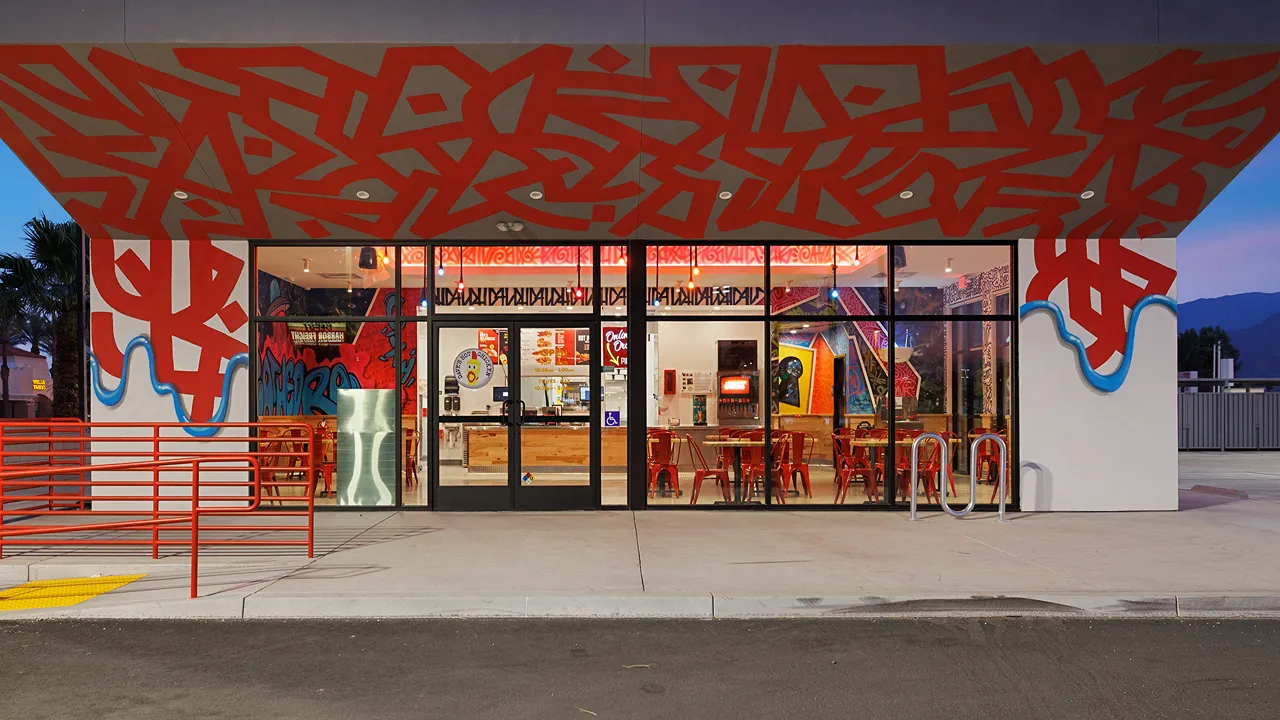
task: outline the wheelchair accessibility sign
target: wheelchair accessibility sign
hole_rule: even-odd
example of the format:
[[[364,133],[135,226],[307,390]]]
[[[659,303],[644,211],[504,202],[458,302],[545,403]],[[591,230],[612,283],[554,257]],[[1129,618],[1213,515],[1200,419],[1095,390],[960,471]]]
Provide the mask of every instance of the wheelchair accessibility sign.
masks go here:
[[[604,426],[607,427],[620,427],[621,425],[620,411],[605,411]]]

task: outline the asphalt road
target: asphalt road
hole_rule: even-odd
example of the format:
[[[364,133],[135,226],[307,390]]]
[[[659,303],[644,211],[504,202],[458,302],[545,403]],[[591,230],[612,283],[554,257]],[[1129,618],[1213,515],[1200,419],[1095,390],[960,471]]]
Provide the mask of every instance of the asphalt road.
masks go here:
[[[1280,622],[989,620],[883,621],[833,619],[817,621],[659,621],[209,622],[66,622],[0,623],[0,717],[27,720],[46,718],[247,718],[372,718],[383,720],[438,718],[665,718],[944,719],[1191,718],[1274,719],[1280,716]]]

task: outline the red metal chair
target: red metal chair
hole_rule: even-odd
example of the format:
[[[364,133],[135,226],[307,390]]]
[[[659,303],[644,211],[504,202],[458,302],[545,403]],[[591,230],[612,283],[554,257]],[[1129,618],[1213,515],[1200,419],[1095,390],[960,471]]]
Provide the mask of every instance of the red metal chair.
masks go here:
[[[926,501],[932,501],[940,504],[939,492],[937,486],[938,479],[942,470],[941,463],[941,445],[933,437],[921,442],[918,470],[919,476],[923,481],[925,491]],[[907,457],[907,469],[903,475],[906,499],[910,500],[910,493],[915,489],[911,488],[910,453],[909,448],[906,453]],[[954,483],[951,488],[954,495]]]
[[[332,497],[334,493],[334,484],[333,479],[337,464],[329,458],[325,451],[326,446],[332,441],[333,435],[325,423],[321,423],[316,430],[314,445],[311,449],[311,458],[313,470],[315,474],[314,487],[318,489],[323,478],[325,495]]]
[[[686,439],[691,450],[691,454],[695,462],[695,472],[690,504],[695,505],[698,500],[703,481],[708,477],[713,477],[721,492],[722,497],[725,502],[729,502],[731,498],[729,470],[721,467],[713,468],[709,467],[702,451],[691,435],[686,434]]]
[[[420,439],[419,432],[413,428],[404,428],[404,449],[405,453],[404,462],[405,488],[414,488],[418,483],[418,459]]]
[[[995,442],[991,440],[986,440],[979,444],[976,450],[979,480],[984,482],[999,483],[991,471],[998,466],[999,459],[998,448]],[[989,428],[979,427],[970,429],[967,437],[970,445],[980,436],[992,432]]]
[[[842,504],[845,500],[849,485],[858,477],[863,478],[864,490],[869,496],[874,486],[874,472],[865,449],[851,445],[857,434],[837,433],[832,435],[833,445],[836,455],[836,477],[837,487],[835,503]]]
[[[780,504],[786,504],[787,477],[783,469],[786,460],[789,454],[790,436],[784,433],[774,440],[772,446],[770,472],[764,473],[763,448],[744,448],[744,457],[748,449],[760,454],[760,461],[747,466],[744,461],[744,482],[746,499],[750,499],[754,494],[755,482],[770,482],[774,490],[773,495]],[[748,435],[754,439],[756,430]],[[762,440],[763,431],[759,431]]]
[[[674,431],[660,430],[653,430],[647,436],[648,451],[647,472],[649,492],[649,497],[655,497],[658,487],[659,476],[666,471],[673,496],[678,497],[682,494],[679,489],[678,473],[679,457],[678,436]]]
[[[994,457],[992,461],[994,469],[992,473],[992,490],[989,502],[995,503],[999,494],[999,474],[1000,464],[998,447],[995,447],[992,453]],[[1007,430],[1001,430],[997,433],[1005,443],[1007,453],[1008,443],[1008,434]],[[1006,467],[1006,496],[1011,495],[1011,487]],[[984,445],[995,445],[993,441],[988,441]]]
[[[796,480],[797,475],[803,483],[805,495],[812,498],[809,468],[816,442],[816,438],[809,433],[801,431],[787,431],[781,434],[789,438],[788,444],[789,450],[787,456],[782,464],[782,470],[785,480],[784,487],[791,486],[799,490]]]

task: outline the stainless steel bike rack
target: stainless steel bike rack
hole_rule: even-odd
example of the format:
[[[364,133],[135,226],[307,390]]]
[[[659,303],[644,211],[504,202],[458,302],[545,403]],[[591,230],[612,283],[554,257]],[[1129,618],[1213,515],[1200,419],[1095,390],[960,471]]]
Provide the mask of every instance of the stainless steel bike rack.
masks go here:
[[[998,447],[999,465],[998,483],[999,501],[998,522],[1008,522],[1006,515],[1007,473],[1007,446],[1005,440],[997,434],[988,433],[975,438],[971,444],[970,459],[970,469],[971,491],[973,495],[969,507],[971,511],[976,497],[977,463],[979,445],[986,440],[993,440]],[[945,509],[945,487],[942,495],[943,505]]]
[[[1006,517],[1007,471],[1007,445],[1004,439],[998,435],[990,433],[984,434],[974,439],[970,449],[970,500],[967,506],[960,510],[953,510],[947,503],[947,481],[944,473],[949,466],[949,443],[938,433],[924,433],[913,441],[911,451],[910,520],[917,520],[917,495],[919,467],[919,446],[925,440],[932,439],[938,442],[941,447],[938,484],[939,488],[941,508],[949,515],[959,518],[971,513],[976,504],[977,492],[977,468],[978,448],[981,443],[988,440],[994,441],[998,447],[999,465],[998,485],[999,499],[998,522],[1009,522]]]
[[[940,464],[940,484],[945,485],[942,477],[949,466],[949,443],[940,435],[936,433],[924,433],[915,438],[911,447],[911,474],[910,497],[910,521],[917,521],[917,502],[919,446],[925,439],[934,439],[941,445]],[[945,490],[942,496],[942,506],[949,513],[958,516],[945,505]],[[959,514],[962,515],[972,509],[972,501],[969,509]]]

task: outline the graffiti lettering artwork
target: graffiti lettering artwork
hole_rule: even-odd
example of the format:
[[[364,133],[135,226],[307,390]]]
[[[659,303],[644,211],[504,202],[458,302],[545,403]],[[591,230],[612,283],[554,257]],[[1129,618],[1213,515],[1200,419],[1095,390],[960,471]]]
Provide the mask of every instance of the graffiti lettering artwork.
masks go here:
[[[1023,47],[985,51],[937,46],[687,46],[533,45],[388,46],[334,44],[329,46],[152,46],[130,52],[102,47],[0,46],[0,137],[54,194],[68,194],[67,210],[93,237],[289,238],[433,238],[472,234],[495,219],[515,218],[549,232],[607,237],[885,237],[1147,237],[1178,232],[1225,183],[1220,169],[1238,169],[1275,136],[1280,119],[1280,53],[1234,48]],[[361,202],[344,191],[356,184],[386,188],[378,202]],[[733,198],[719,203],[716,194],[727,187]],[[900,202],[900,193],[913,189],[913,202]],[[191,196],[173,203],[176,188]]]

